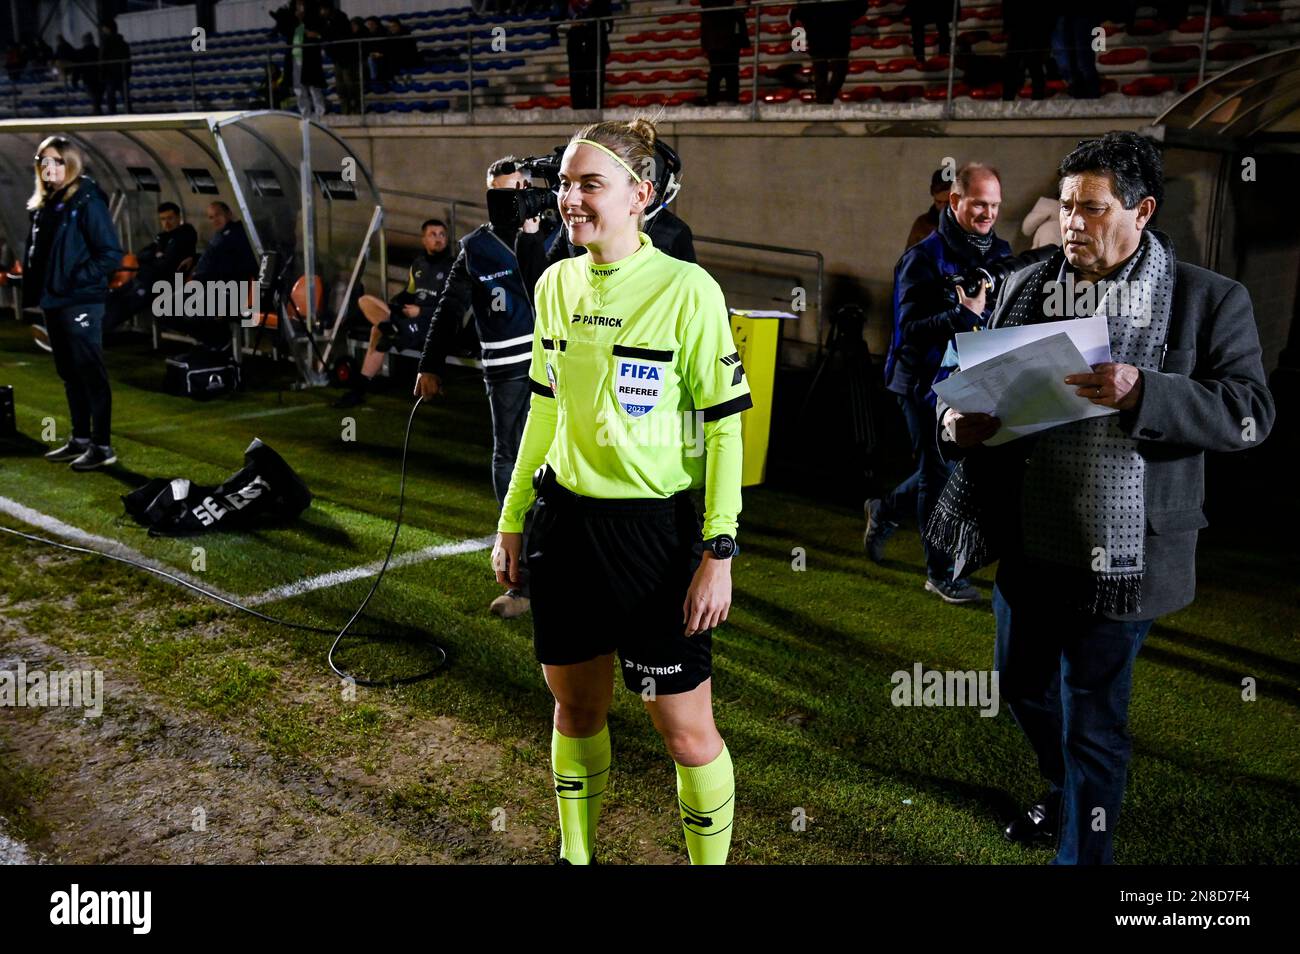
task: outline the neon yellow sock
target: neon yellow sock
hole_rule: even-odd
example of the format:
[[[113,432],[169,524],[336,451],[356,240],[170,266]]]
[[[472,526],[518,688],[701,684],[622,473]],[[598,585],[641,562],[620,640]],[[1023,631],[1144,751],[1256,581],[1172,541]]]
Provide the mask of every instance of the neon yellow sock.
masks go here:
[[[687,847],[692,864],[725,864],[731,838],[735,795],[733,765],[726,745],[712,763],[694,768],[676,764],[679,803]]]
[[[552,763],[561,833],[561,857],[574,865],[590,865],[595,842],[596,830],[610,766],[611,754],[607,724],[596,735],[586,738],[569,738],[553,728],[552,747]]]

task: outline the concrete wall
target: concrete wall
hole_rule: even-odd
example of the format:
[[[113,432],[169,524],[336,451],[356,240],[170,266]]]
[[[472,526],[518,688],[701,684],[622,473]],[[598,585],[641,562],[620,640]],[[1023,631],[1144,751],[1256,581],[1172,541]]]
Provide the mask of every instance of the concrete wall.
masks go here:
[[[929,174],[949,155],[959,163],[973,158],[996,165],[1002,173],[1004,201],[997,230],[1018,252],[1029,246],[1020,224],[1039,196],[1053,194],[1056,162],[1082,138],[1113,128],[1140,128],[1139,120],[1087,120],[1038,121],[1035,135],[1024,135],[1024,123],[990,121],[923,124],[682,122],[660,124],[660,132],[683,157],[683,187],[673,207],[699,235],[818,250],[825,254],[828,300],[866,299],[870,315],[866,337],[874,353],[883,353],[888,343],[892,274],[913,219],[927,207]],[[544,154],[573,134],[572,125],[470,126],[424,126],[414,123],[334,127],[357,148],[383,188],[482,200],[484,170],[491,161],[510,151],[520,156]],[[699,242],[701,263],[729,276],[747,270],[799,277],[812,294],[814,274],[804,259],[734,250]],[[410,229],[412,220],[447,209],[391,196],[385,199],[390,216]],[[1177,216],[1179,248],[1204,246],[1203,214]],[[1198,201],[1209,193],[1202,171],[1188,169],[1182,191]],[[810,312],[786,335],[808,342],[816,341],[816,316]],[[790,308],[788,297],[767,306]]]

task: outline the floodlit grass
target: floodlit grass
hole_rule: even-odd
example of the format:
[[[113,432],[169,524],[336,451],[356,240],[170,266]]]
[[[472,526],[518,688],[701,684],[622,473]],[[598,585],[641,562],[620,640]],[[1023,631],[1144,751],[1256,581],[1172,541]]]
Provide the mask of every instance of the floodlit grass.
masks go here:
[[[715,709],[738,771],[738,817],[732,860],[769,863],[1043,863],[1050,852],[1020,850],[1000,838],[1001,823],[1040,790],[1033,758],[1008,712],[982,719],[977,708],[894,708],[890,675],[920,662],[928,669],[989,669],[994,623],[986,600],[976,608],[952,608],[923,593],[919,539],[901,530],[883,567],[865,561],[859,512],[806,494],[766,488],[746,492],[731,620],[715,635]],[[171,702],[204,713],[282,758],[324,763],[365,754],[385,740],[388,707],[461,721],[535,768],[548,759],[551,701],[532,656],[530,621],[500,621],[485,611],[495,594],[484,550],[391,571],[359,628],[388,636],[384,641],[346,640],[341,665],[373,678],[414,672],[437,661],[420,634],[431,634],[448,652],[448,667],[434,679],[388,691],[357,689],[357,703],[338,702],[338,681],[324,665],[328,636],[278,628],[216,605],[134,569],[0,537],[0,616],[66,650],[106,660]],[[345,412],[327,406],[337,392],[276,390],[284,371],[254,362],[250,391],[206,405],[161,394],[162,361],[136,342],[110,350],[118,471],[84,476],[41,460],[38,441],[9,449],[0,459],[1,495],[87,531],[113,538],[230,593],[247,596],[308,576],[381,559],[392,530],[402,435],[410,405],[402,387]],[[1300,597],[1282,554],[1215,527],[1202,541],[1199,599],[1192,607],[1159,621],[1138,661],[1131,714],[1136,750],[1116,846],[1125,863],[1300,861],[1300,733],[1297,729]],[[406,520],[397,551],[485,536],[495,524],[489,473],[490,426],[481,383],[468,374],[417,416],[408,474]],[[120,497],[146,478],[182,476],[215,484],[238,468],[251,438],[262,437],[305,478],[316,499],[293,525],[177,540],[151,538],[123,516]],[[619,688],[611,720],[614,754],[611,799],[656,813],[673,811],[673,769],[636,696]],[[22,325],[0,324],[0,381],[15,385],[20,431],[37,439],[47,415],[67,429],[63,392],[48,357],[32,348]],[[453,807],[482,825],[504,796],[490,781],[470,780],[448,793],[432,780],[388,791],[389,808],[420,832],[420,818]],[[20,836],[39,837],[31,808],[57,787],[59,770],[14,769],[0,757],[0,811]],[[316,626],[342,624],[371,585],[367,578],[260,608]],[[540,788],[528,820],[543,828],[554,823],[550,792]],[[313,685],[290,684],[280,674],[290,663],[319,675]],[[1257,680],[1258,701],[1242,701],[1244,677]],[[625,838],[616,853],[635,862],[635,845]],[[356,441],[342,441],[347,416],[355,419]],[[193,570],[196,545],[205,548],[206,570]],[[987,598],[993,577],[987,570],[975,579]],[[794,547],[806,551],[806,570],[792,566]],[[808,817],[805,832],[791,830],[799,809]],[[14,631],[0,623],[0,655]],[[1295,525],[1295,502],[1289,510],[1274,521]]]

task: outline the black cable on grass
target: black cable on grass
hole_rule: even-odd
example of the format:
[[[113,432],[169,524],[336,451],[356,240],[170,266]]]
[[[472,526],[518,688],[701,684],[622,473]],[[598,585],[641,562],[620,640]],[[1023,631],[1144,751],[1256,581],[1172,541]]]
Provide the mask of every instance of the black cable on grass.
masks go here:
[[[429,644],[439,655],[439,661],[432,669],[409,676],[380,681],[363,679],[340,668],[334,661],[334,654],[339,644],[362,613],[379,587],[390,563],[403,519],[407,460],[411,432],[416,412],[424,398],[417,398],[407,422],[401,460],[398,511],[392,538],[383,563],[368,593],[346,624],[337,633],[332,629],[283,620],[261,612],[158,567],[107,552],[54,540],[0,525],[0,531],[26,540],[69,551],[100,557],[144,570],[171,581],[225,605],[272,624],[301,631],[334,635],[334,640],[327,654],[327,662],[333,672],[345,679],[350,679],[357,685],[369,687],[393,687],[429,679],[445,664],[447,657],[445,650],[430,639]],[[354,633],[354,637],[376,641],[392,641],[395,637],[374,633]]]

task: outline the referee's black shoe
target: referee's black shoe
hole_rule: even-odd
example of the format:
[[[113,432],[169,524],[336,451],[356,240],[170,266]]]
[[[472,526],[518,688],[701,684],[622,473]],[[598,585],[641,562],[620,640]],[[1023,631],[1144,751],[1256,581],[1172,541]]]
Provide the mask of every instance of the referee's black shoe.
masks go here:
[[[1010,841],[1026,845],[1041,845],[1053,843],[1057,838],[1061,801],[1061,791],[1046,795],[1019,817],[1013,820],[1004,830],[1004,836]]]

